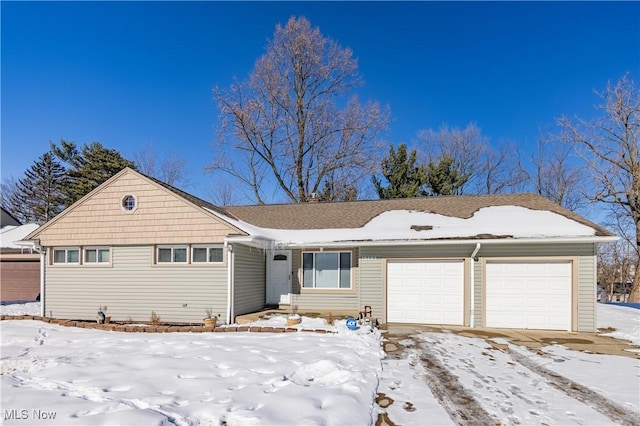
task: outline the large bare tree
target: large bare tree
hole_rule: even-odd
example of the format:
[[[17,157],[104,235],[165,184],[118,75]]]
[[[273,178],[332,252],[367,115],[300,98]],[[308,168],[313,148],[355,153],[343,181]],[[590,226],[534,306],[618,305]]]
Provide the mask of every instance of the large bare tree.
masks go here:
[[[295,202],[306,202],[312,194],[320,192],[333,175],[368,177],[376,165],[377,139],[389,123],[389,111],[375,102],[361,104],[355,96],[348,97],[349,93],[362,83],[352,51],[325,37],[303,17],[297,18],[291,17],[285,26],[278,25],[264,55],[258,59],[247,81],[234,83],[227,89],[214,88],[214,96],[220,111],[221,125],[218,133],[221,151],[207,169],[227,172],[251,187],[257,202],[264,202],[264,188],[275,186],[286,199]],[[357,182],[344,182],[348,185]]]
[[[148,147],[144,147],[139,151],[134,154],[134,162],[138,170],[142,173],[156,178],[170,185],[175,186],[180,185],[184,186],[187,182],[186,159],[176,154],[165,155],[160,161],[152,143]]]
[[[579,158],[575,158],[574,150],[572,146],[564,144],[553,136],[542,135],[539,139],[537,145],[531,154],[531,165],[528,167],[521,163],[521,171],[526,177],[529,184],[533,186],[535,192],[575,212],[585,205],[586,201],[584,191],[585,187],[584,182],[586,177],[582,162]]]
[[[423,162],[438,162],[447,158],[454,159],[456,166],[456,172],[462,176],[470,176],[458,189],[457,194],[492,194],[510,192],[517,189],[521,189],[524,178],[518,166],[516,152],[518,148],[506,143],[502,143],[492,146],[489,142],[489,138],[483,136],[480,128],[474,123],[470,123],[463,129],[455,127],[442,126],[438,131],[430,129],[423,130],[418,133],[418,137],[427,155]]]
[[[640,202],[640,149],[638,137],[640,133],[640,95],[633,81],[626,74],[615,84],[609,83],[604,91],[598,94],[602,102],[597,108],[601,113],[598,118],[591,120],[560,118],[559,123],[562,129],[563,140],[574,145],[587,164],[594,183],[594,190],[590,195],[591,200],[609,206],[611,214],[611,222],[634,249],[636,257],[636,271],[640,270]],[[640,273],[635,273],[630,297],[631,301],[640,302]]]

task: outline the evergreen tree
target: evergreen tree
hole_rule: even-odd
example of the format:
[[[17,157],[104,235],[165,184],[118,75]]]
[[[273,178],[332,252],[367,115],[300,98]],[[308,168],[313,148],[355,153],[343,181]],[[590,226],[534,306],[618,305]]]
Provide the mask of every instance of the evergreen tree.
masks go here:
[[[382,172],[383,176],[388,182],[388,186],[383,186],[381,180],[373,175],[373,183],[380,198],[382,199],[415,197],[425,195],[423,188],[426,182],[427,177],[424,165],[416,165],[417,157],[417,152],[414,148],[407,156],[407,148],[406,144],[400,143],[396,152],[393,146],[390,146],[389,154],[381,161]]]
[[[53,218],[64,209],[64,201],[63,192],[66,182],[66,176],[64,168],[55,158],[51,152],[47,152],[40,157],[25,173],[23,177],[17,181],[14,189],[9,200],[10,212],[23,223],[35,222],[41,224]]]
[[[458,163],[451,156],[443,155],[437,163],[432,160],[429,161],[426,172],[426,190],[427,195],[460,195],[460,190],[470,177],[471,173],[464,174],[460,171]]]
[[[52,143],[51,147],[54,154],[68,166],[66,170],[69,180],[64,192],[66,206],[69,206],[126,167],[135,168],[135,164],[125,158],[116,150],[106,148],[98,142],[83,145],[80,151],[75,143],[61,140],[59,147]]]

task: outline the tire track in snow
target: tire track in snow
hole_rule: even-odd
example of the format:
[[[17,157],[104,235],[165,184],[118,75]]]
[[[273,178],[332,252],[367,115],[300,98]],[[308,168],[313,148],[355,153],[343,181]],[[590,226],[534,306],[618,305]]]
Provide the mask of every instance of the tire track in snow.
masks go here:
[[[499,419],[495,418],[488,413],[459,381],[457,377],[451,373],[447,367],[442,364],[431,350],[428,345],[420,345],[410,336],[402,342],[403,346],[420,352],[419,360],[423,364],[425,371],[424,378],[434,395],[445,409],[453,421],[460,426],[490,425],[499,423]]]
[[[510,346],[506,350],[512,359],[531,371],[543,377],[549,385],[561,391],[570,397],[595,409],[612,420],[625,426],[635,426],[640,424],[640,416],[633,414],[604,396],[584,386],[548,369],[514,350]]]

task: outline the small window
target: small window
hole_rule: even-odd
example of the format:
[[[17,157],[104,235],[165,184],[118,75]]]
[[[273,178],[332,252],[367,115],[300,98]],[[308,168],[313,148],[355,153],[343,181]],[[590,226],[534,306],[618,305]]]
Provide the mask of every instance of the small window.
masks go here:
[[[53,250],[53,264],[79,264],[79,248],[57,248]]]
[[[84,264],[108,264],[110,261],[110,248],[84,248]]]
[[[187,247],[157,247],[157,263],[187,263]]]
[[[212,247],[192,247],[192,263],[223,263],[223,247],[217,246]]]
[[[302,260],[302,268],[303,288],[342,289],[351,289],[351,252],[304,252]]]
[[[129,212],[132,213],[137,207],[137,200],[135,196],[133,195],[125,195],[122,199],[121,204],[122,208],[125,212]]]

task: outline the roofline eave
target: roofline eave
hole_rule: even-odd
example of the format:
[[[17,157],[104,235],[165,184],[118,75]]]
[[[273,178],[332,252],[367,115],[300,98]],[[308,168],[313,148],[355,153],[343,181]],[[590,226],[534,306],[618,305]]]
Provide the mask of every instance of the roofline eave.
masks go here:
[[[608,243],[617,241],[619,236],[582,236],[580,237],[557,237],[535,238],[510,238],[488,239],[483,238],[457,239],[433,239],[411,240],[368,240],[364,241],[360,240],[342,241],[318,241],[296,242],[278,241],[268,240],[277,246],[292,248],[319,247],[356,247],[379,246],[405,246],[428,245],[474,245],[480,242],[484,245],[507,244],[531,244],[560,243],[564,244],[569,243]]]

